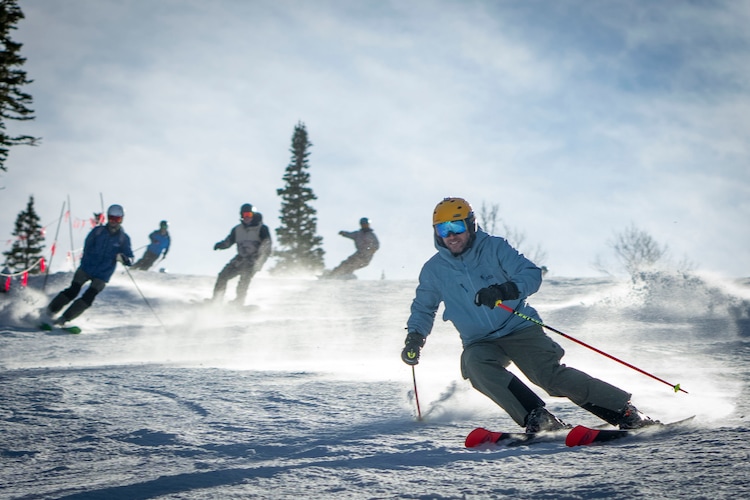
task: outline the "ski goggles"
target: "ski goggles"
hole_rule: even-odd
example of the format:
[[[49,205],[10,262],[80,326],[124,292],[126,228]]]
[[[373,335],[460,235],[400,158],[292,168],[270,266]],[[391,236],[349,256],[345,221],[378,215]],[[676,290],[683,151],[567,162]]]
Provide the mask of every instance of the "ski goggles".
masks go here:
[[[109,217],[108,215],[108,221],[115,223],[121,223],[123,219],[123,217],[121,216],[110,215]]]
[[[457,221],[450,221],[439,223],[434,226],[437,234],[442,238],[448,237],[450,233],[456,234],[460,234],[464,233],[468,229],[464,220],[459,220]]]
[[[252,218],[254,214],[254,213],[250,211],[251,212],[242,212],[241,214],[242,218]]]

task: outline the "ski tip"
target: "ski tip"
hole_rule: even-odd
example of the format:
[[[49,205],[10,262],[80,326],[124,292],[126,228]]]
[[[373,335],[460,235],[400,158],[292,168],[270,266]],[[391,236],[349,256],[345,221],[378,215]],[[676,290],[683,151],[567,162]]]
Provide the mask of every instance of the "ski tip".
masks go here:
[[[466,448],[472,448],[480,446],[487,443],[496,443],[503,434],[499,432],[493,432],[483,428],[476,428],[467,435],[465,443]]]
[[[595,429],[591,429],[584,426],[579,425],[575,427],[567,434],[565,442],[566,446],[571,447],[588,445],[595,441],[596,437],[600,431]]]
[[[79,334],[82,332],[81,328],[80,328],[76,326],[70,326],[68,327],[63,327],[62,329],[72,334]]]

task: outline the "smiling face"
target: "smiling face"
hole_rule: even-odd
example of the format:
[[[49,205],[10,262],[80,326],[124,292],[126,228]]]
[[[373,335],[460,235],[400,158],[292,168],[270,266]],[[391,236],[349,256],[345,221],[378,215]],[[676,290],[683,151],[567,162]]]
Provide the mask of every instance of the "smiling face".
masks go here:
[[[449,249],[453,255],[457,255],[462,253],[467,247],[470,239],[470,235],[468,231],[465,231],[459,234],[451,233],[447,236],[442,238],[443,243],[445,247]]]
[[[107,224],[110,231],[116,231],[121,225],[123,218],[122,216],[109,215],[108,218],[108,222]]]
[[[435,206],[432,219],[437,243],[449,249],[453,255],[458,255],[464,252],[471,244],[476,229],[475,224],[474,214],[468,202],[461,198],[445,198]]]

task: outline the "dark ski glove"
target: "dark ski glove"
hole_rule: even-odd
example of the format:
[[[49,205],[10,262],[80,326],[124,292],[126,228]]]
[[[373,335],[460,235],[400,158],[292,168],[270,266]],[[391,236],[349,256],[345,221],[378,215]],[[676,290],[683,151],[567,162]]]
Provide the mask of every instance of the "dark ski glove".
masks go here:
[[[220,243],[216,243],[213,248],[215,250],[213,251],[218,250],[221,248],[221,243],[219,242]]]
[[[406,337],[405,342],[405,346],[401,354],[401,359],[407,364],[412,366],[419,363],[420,349],[424,346],[426,339],[424,336],[416,332],[409,332]]]
[[[475,305],[479,306],[484,305],[492,309],[495,307],[497,301],[514,300],[519,298],[520,294],[518,289],[515,283],[509,281],[502,284],[493,284],[488,287],[480,289],[476,294],[474,299]]]
[[[125,266],[130,266],[133,264],[132,263],[131,259],[127,256],[121,253],[117,253],[116,260],[121,263]]]

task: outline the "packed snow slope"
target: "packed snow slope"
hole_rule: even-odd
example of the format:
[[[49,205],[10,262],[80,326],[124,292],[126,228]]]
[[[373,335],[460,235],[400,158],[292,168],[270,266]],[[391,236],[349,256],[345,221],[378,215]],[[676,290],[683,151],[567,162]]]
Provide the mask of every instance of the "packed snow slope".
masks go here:
[[[412,370],[399,359],[415,282],[379,280],[326,281],[259,277],[252,282],[247,306],[239,308],[206,306],[215,277],[119,270],[91,308],[75,322],[84,333],[42,332],[35,328],[37,310],[71,281],[72,273],[56,274],[31,278],[27,290],[16,286],[0,297],[0,498],[9,499],[437,498],[441,499],[508,498],[750,498],[748,387],[750,379],[750,280],[728,281],[661,274],[644,275],[640,280],[549,278],[529,301],[539,310],[545,323],[689,391],[676,394],[670,387],[550,332],[566,350],[565,362],[632,392],[635,405],[655,419],[670,421],[697,415],[689,426],[651,437],[632,437],[604,445],[570,448],[555,442],[508,448],[469,450],[463,446],[464,437],[476,426],[508,431],[519,430],[506,414],[462,380],[459,371],[460,342],[451,325],[438,320],[414,373],[422,418],[418,421]],[[539,392],[553,411],[569,423],[595,425],[601,422],[568,401]]]

